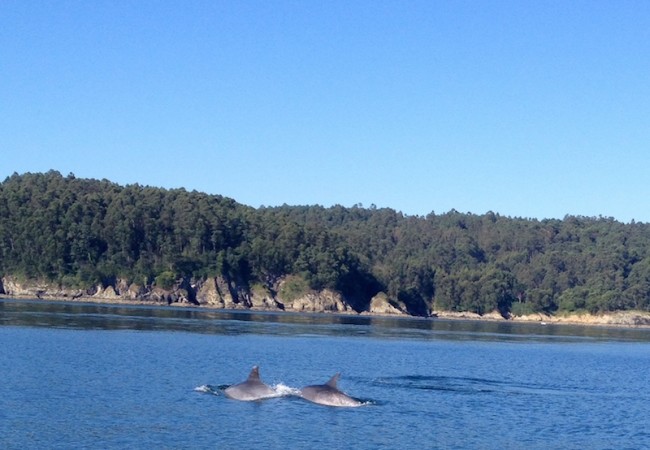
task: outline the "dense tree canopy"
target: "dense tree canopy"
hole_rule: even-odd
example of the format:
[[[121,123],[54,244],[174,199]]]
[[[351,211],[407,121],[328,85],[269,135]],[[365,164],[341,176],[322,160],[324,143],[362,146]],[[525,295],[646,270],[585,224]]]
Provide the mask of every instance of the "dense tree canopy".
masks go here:
[[[650,310],[650,225],[641,223],[623,224],[612,219],[568,216],[563,219],[536,220],[504,217],[491,212],[481,215],[451,212],[423,217],[407,216],[387,208],[296,206],[250,208],[225,197],[178,189],[168,190],[137,185],[121,186],[106,180],[79,179],[52,171],[44,174],[15,174],[0,184],[0,275],[55,281],[65,286],[108,285],[120,277],[149,284],[169,278],[202,278],[219,275],[244,288],[260,283],[272,289],[279,279],[293,274],[306,282],[312,290],[327,288],[340,291],[356,309],[363,310],[373,296],[382,291],[414,314],[425,314],[432,309],[485,313],[493,311],[523,313],[585,310],[591,312],[631,309]]]

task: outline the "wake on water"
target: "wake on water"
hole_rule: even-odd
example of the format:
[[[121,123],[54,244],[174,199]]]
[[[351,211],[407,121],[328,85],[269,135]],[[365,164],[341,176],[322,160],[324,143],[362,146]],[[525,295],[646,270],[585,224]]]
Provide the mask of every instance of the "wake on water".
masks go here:
[[[489,393],[500,392],[510,394],[538,394],[542,395],[557,394],[567,395],[569,389],[536,384],[516,383],[499,380],[495,380],[467,377],[429,376],[425,375],[408,375],[393,377],[381,377],[373,380],[373,384],[396,389],[421,390],[428,391],[452,391],[471,394]],[[269,387],[275,392],[264,399],[286,397],[293,397],[302,398],[300,389],[279,383]],[[219,396],[224,395],[224,390],[231,385],[213,385],[205,384],[193,389],[197,392]],[[359,406],[380,405],[382,403],[374,400],[352,397],[360,402]]]
[[[194,388],[194,391],[197,392],[208,394],[217,395],[221,395],[222,391],[221,387],[214,386],[207,384],[206,385],[202,385]]]

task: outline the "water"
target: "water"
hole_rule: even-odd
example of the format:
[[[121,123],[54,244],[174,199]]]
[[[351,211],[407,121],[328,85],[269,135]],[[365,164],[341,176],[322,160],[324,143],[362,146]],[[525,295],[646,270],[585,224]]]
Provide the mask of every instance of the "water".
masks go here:
[[[373,449],[378,448],[597,449],[650,448],[648,374],[650,363],[650,329],[628,329],[319,315],[274,314],[170,308],[110,306],[0,300],[0,448],[288,448],[296,449],[335,448]],[[336,372],[342,372],[339,388],[367,403],[363,407],[347,409],[324,407],[307,402],[290,394],[304,385],[324,383]],[[259,365],[262,379],[288,395],[259,402],[236,402],[223,396],[223,387],[244,380],[253,365]]]

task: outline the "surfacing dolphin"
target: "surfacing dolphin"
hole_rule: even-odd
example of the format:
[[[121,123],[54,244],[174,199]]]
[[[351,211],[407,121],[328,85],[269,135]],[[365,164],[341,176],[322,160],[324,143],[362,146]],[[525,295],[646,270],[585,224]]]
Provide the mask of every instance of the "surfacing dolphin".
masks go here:
[[[255,401],[278,396],[277,392],[262,382],[260,378],[258,366],[254,366],[251,371],[246,381],[230,386],[224,390],[224,394],[229,398],[242,401]]]
[[[338,380],[340,377],[340,373],[336,373],[326,384],[318,385],[312,385],[304,387],[301,391],[301,397],[316,404],[338,407],[357,407],[362,405],[363,403],[357,399],[349,396],[338,389],[337,384]]]

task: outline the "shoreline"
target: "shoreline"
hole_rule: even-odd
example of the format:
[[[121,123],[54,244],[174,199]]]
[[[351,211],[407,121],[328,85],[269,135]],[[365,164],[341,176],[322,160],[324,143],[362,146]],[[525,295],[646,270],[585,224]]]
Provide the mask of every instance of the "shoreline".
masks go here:
[[[475,313],[442,311],[436,313],[438,318],[452,320],[468,320],[501,322],[524,323],[537,323],[541,325],[565,325],[599,327],[642,328],[650,328],[650,313],[642,311],[617,311],[595,315],[584,312],[574,313],[563,313],[559,315],[551,315],[540,313],[536,313],[523,316],[513,316],[509,318],[504,318],[496,313],[488,314],[481,316]]]
[[[268,312],[295,314],[321,314],[351,316],[384,317],[395,318],[412,318],[473,321],[485,322],[536,323],[543,325],[566,325],[598,327],[639,328],[650,328],[650,312],[638,311],[618,311],[596,315],[583,312],[557,315],[549,315],[541,313],[505,318],[495,312],[482,315],[469,312],[434,311],[430,317],[413,316],[406,314],[388,314],[364,311],[360,313],[349,311],[285,311],[256,307],[244,307],[226,308],[205,304],[197,305],[189,303],[174,303],[168,304],[160,302],[115,298],[88,296],[71,297],[61,296],[49,296],[42,298],[31,295],[14,295],[0,294],[0,300],[6,300],[81,303],[87,303],[101,305],[153,306],[171,308],[192,308],[215,311],[235,311]]]

